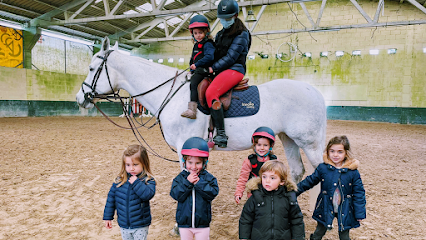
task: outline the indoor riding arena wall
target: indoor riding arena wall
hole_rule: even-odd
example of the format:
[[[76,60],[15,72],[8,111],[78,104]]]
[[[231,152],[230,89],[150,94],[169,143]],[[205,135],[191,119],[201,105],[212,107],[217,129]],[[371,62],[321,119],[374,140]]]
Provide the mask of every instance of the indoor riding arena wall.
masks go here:
[[[0,64],[0,117],[54,116],[68,116],[73,115],[80,116],[94,116],[99,115],[96,109],[87,110],[79,108],[75,101],[75,96],[81,86],[89,69],[89,65],[93,54],[93,48],[86,45],[67,41],[47,36],[42,35],[31,51],[32,65],[30,69],[22,68],[22,64],[18,65],[18,68],[2,67]],[[116,105],[105,102],[100,102],[104,110],[110,114],[118,116],[122,113],[121,109]],[[0,52],[0,61],[2,56],[8,56],[4,47]],[[14,40],[15,48],[22,47],[22,43]],[[12,62],[9,56],[9,62],[16,63],[14,58]],[[1,27],[4,29],[10,30],[10,28]],[[3,66],[9,66],[4,63]],[[23,61],[22,56],[20,61]]]

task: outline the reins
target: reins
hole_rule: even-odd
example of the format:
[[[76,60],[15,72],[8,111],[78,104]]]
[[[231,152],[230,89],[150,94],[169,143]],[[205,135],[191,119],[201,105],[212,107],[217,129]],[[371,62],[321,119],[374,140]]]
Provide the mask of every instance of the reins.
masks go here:
[[[107,59],[110,54],[113,50],[108,50],[103,57],[97,56],[103,60],[98,68],[93,78],[92,85],[90,85],[84,82],[82,84],[82,91],[84,95],[85,100],[93,104],[97,109],[105,118],[116,126],[128,130],[132,130],[133,133],[138,142],[142,145],[148,146],[147,151],[153,155],[162,159],[172,162],[179,162],[178,160],[174,160],[166,158],[162,156],[156,152],[151,147],[146,141],[138,130],[139,127],[144,127],[149,130],[158,124],[163,138],[169,147],[173,152],[178,153],[175,149],[170,146],[165,139],[164,133],[161,124],[160,119],[160,115],[162,111],[165,107],[175,95],[188,81],[185,81],[172,93],[177,77],[185,72],[190,68],[188,68],[178,73],[177,71],[175,76],[169,79],[153,88],[149,90],[139,94],[131,96],[132,98],[142,96],[151,92],[163,86],[167,83],[173,80],[170,90],[164,99],[159,108],[157,112],[156,122],[148,127],[144,126],[154,118],[155,114],[145,123],[142,122],[140,123],[136,121],[139,125],[138,128],[135,123],[131,118],[122,97],[119,95],[119,91],[115,92],[112,86],[109,75],[107,67]],[[123,110],[123,112],[130,127],[125,127],[120,125],[116,123],[101,110],[94,102],[94,98],[103,99],[112,102],[110,99],[119,99]],[[97,83],[101,73],[104,66],[109,84],[113,95],[109,94],[99,94],[95,91]],[[90,87],[91,92],[84,92],[84,86]],[[140,141],[142,140],[144,144]]]

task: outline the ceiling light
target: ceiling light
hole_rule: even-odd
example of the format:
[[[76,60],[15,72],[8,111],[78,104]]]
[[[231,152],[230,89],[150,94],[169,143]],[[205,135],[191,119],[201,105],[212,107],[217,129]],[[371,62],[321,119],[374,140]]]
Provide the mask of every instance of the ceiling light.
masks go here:
[[[307,53],[303,53],[302,56],[304,57],[311,58],[312,56],[311,52],[305,52]]]
[[[255,16],[254,15],[253,10],[249,10],[247,16],[245,20],[245,22],[253,22],[257,21]]]
[[[336,57],[340,57],[344,55],[344,51],[336,51],[335,53]]]
[[[370,55],[378,55],[379,54],[379,50],[375,49],[371,49],[373,50],[369,50]]]
[[[388,54],[396,54],[397,50],[396,48],[392,48],[388,49]]]
[[[360,56],[361,54],[361,50],[354,50],[353,52],[352,50],[352,55],[355,56]]]

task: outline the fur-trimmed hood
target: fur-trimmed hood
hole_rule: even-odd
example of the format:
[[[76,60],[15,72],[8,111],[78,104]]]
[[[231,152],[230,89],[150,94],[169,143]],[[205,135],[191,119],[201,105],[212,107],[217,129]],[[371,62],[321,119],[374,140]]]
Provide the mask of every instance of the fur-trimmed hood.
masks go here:
[[[247,192],[251,192],[255,190],[258,190],[261,185],[261,178],[259,177],[253,177],[247,182],[246,186],[246,190]],[[296,191],[297,189],[297,185],[291,180],[287,180],[284,185],[286,187],[287,191]]]
[[[355,170],[357,169],[359,165],[359,161],[355,159],[351,158],[347,158],[344,162],[341,168],[347,168],[351,170]],[[324,153],[323,155],[323,159],[324,163],[331,165],[335,167],[336,167],[334,163],[327,157],[327,153]]]

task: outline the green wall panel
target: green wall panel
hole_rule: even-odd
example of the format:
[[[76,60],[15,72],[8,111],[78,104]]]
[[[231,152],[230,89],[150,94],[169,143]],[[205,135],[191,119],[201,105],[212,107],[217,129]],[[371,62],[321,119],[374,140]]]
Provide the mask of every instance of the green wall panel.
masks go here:
[[[367,107],[345,106],[327,106],[327,118],[331,120],[345,120],[366,121],[385,122],[407,124],[426,124],[426,108],[409,108],[387,107]],[[75,102],[67,101],[37,101],[15,100],[5,100],[0,102],[0,117],[30,117],[53,116],[102,116],[96,108],[85,110],[80,109]],[[122,114],[122,109],[119,103],[105,102],[96,103],[104,113],[110,116],[118,116]]]
[[[385,122],[407,124],[426,124],[426,108],[418,108],[376,107],[367,107],[345,106],[327,106],[327,118],[333,120],[345,120],[366,121]]]
[[[38,101],[16,100],[4,100],[0,102],[0,117],[30,117],[53,116],[99,116],[101,115],[96,108],[85,110],[79,108],[76,102],[66,101]],[[99,102],[97,104],[102,111],[106,114],[110,116],[118,116],[122,114],[122,109],[121,105],[117,103],[107,102]]]

